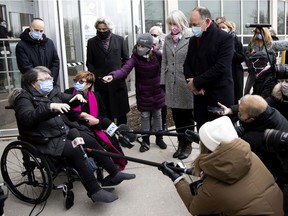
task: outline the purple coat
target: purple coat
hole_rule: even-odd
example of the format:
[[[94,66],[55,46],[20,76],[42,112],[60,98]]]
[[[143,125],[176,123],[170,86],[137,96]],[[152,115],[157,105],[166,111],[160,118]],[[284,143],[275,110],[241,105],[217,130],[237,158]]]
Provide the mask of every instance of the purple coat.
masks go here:
[[[148,112],[156,110],[164,107],[165,103],[165,95],[164,91],[160,87],[160,75],[161,61],[162,57],[160,51],[153,51],[152,57],[148,62],[148,59],[138,55],[134,51],[130,59],[126,61],[122,68],[111,72],[110,75],[113,75],[113,79],[122,79],[127,77],[127,76],[132,70],[135,66],[135,75],[136,81],[135,83],[136,89],[137,109],[141,112],[149,111]]]

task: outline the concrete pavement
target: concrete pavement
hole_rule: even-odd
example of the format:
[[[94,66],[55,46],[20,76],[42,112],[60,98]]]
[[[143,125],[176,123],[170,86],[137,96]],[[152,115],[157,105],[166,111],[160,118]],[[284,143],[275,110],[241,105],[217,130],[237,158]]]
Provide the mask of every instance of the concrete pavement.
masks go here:
[[[87,197],[85,190],[80,182],[75,182],[73,190],[75,196],[74,205],[71,209],[67,210],[64,207],[64,198],[61,191],[57,191],[53,190],[41,214],[43,216],[62,216],[66,215],[73,216],[86,216],[90,215],[113,216],[128,216],[132,215],[143,216],[175,216],[177,215],[186,216],[190,215],[186,208],[179,197],[171,180],[155,167],[145,165],[133,162],[129,162],[124,172],[135,173],[137,179],[123,182],[119,185],[115,187],[115,192],[119,197],[119,199],[110,204],[94,203]],[[139,152],[140,143],[134,142],[135,146],[131,149],[123,148],[126,156],[134,157],[161,163],[164,161],[182,162],[180,160],[171,158],[177,146],[176,137],[166,136],[163,138],[169,147],[165,150],[160,149],[155,143],[155,138],[151,135],[151,146],[149,151],[142,153]],[[11,216],[28,216],[34,205],[25,203],[16,198],[10,193],[8,198],[5,203],[5,216]],[[199,146],[193,142],[193,149],[190,157],[182,161],[189,168],[191,163],[199,153]],[[0,140],[0,152],[1,154],[6,145],[15,139],[4,140]],[[36,215],[43,205],[38,205],[31,215]],[[3,181],[1,175],[1,183]],[[190,176],[186,176],[188,180]]]

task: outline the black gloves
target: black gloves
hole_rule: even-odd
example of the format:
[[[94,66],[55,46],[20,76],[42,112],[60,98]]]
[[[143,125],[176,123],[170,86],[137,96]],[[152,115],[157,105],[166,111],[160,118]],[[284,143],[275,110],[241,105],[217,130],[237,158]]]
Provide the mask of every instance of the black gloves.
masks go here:
[[[161,167],[157,168],[162,171],[162,173],[170,178],[173,182],[180,177],[181,177],[181,174],[178,173],[172,170],[172,169],[168,167],[168,165],[170,166],[174,166],[174,165],[173,161],[172,163],[168,163],[167,161],[163,162]]]

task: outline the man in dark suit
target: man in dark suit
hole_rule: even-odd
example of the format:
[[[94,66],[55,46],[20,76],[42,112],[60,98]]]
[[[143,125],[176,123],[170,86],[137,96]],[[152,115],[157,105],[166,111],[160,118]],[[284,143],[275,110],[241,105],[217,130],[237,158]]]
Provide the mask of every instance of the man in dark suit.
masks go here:
[[[184,65],[184,73],[188,83],[187,86],[194,95],[194,114],[198,129],[206,122],[220,117],[216,114],[208,111],[208,106],[218,106],[216,102],[232,105],[234,102],[234,86],[232,76],[232,60],[234,52],[234,41],[233,36],[217,28],[217,26],[211,19],[211,15],[209,9],[202,7],[197,7],[191,11],[190,23],[192,27],[192,31],[194,35],[189,42],[188,51]]]
[[[112,122],[116,117],[118,125],[127,123],[127,118],[126,114],[130,111],[127,88],[125,80],[126,79],[116,80],[110,83],[105,83],[98,77],[103,77],[109,74],[109,72],[113,71],[120,68],[129,57],[127,44],[125,43],[124,38],[118,35],[112,33],[113,27],[114,27],[110,19],[106,17],[102,17],[97,19],[95,26],[97,33],[95,37],[89,39],[87,45],[87,57],[86,66],[90,72],[94,73],[96,79],[94,87],[95,91],[99,92],[102,98],[106,108],[108,117]]]

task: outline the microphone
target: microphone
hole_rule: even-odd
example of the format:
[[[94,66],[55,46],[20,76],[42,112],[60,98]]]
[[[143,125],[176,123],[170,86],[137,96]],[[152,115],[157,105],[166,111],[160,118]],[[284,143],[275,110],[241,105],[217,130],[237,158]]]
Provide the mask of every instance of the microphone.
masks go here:
[[[194,142],[199,143],[200,139],[199,135],[198,133],[188,129],[185,131],[185,138],[191,142]]]
[[[271,24],[254,24],[246,23],[245,26],[247,28],[264,28],[264,27],[268,28],[272,26]]]
[[[75,148],[76,148],[78,145],[83,153],[84,158],[88,158],[88,157],[82,145],[85,144],[84,140],[81,136],[79,132],[76,128],[73,128],[69,130],[67,137],[67,139],[72,140],[71,143],[74,149]]]
[[[129,127],[126,125],[120,125],[119,127],[109,119],[107,118],[103,118],[100,123],[101,123],[102,128],[105,130],[106,134],[107,134],[111,137],[115,134],[117,134],[119,138],[119,141],[123,147],[133,148],[131,147],[135,146],[130,143],[133,142],[137,139],[136,136],[137,135],[129,135],[129,137],[127,132],[124,137],[121,131],[129,130],[130,131]],[[121,130],[119,130],[120,126],[121,126]]]

